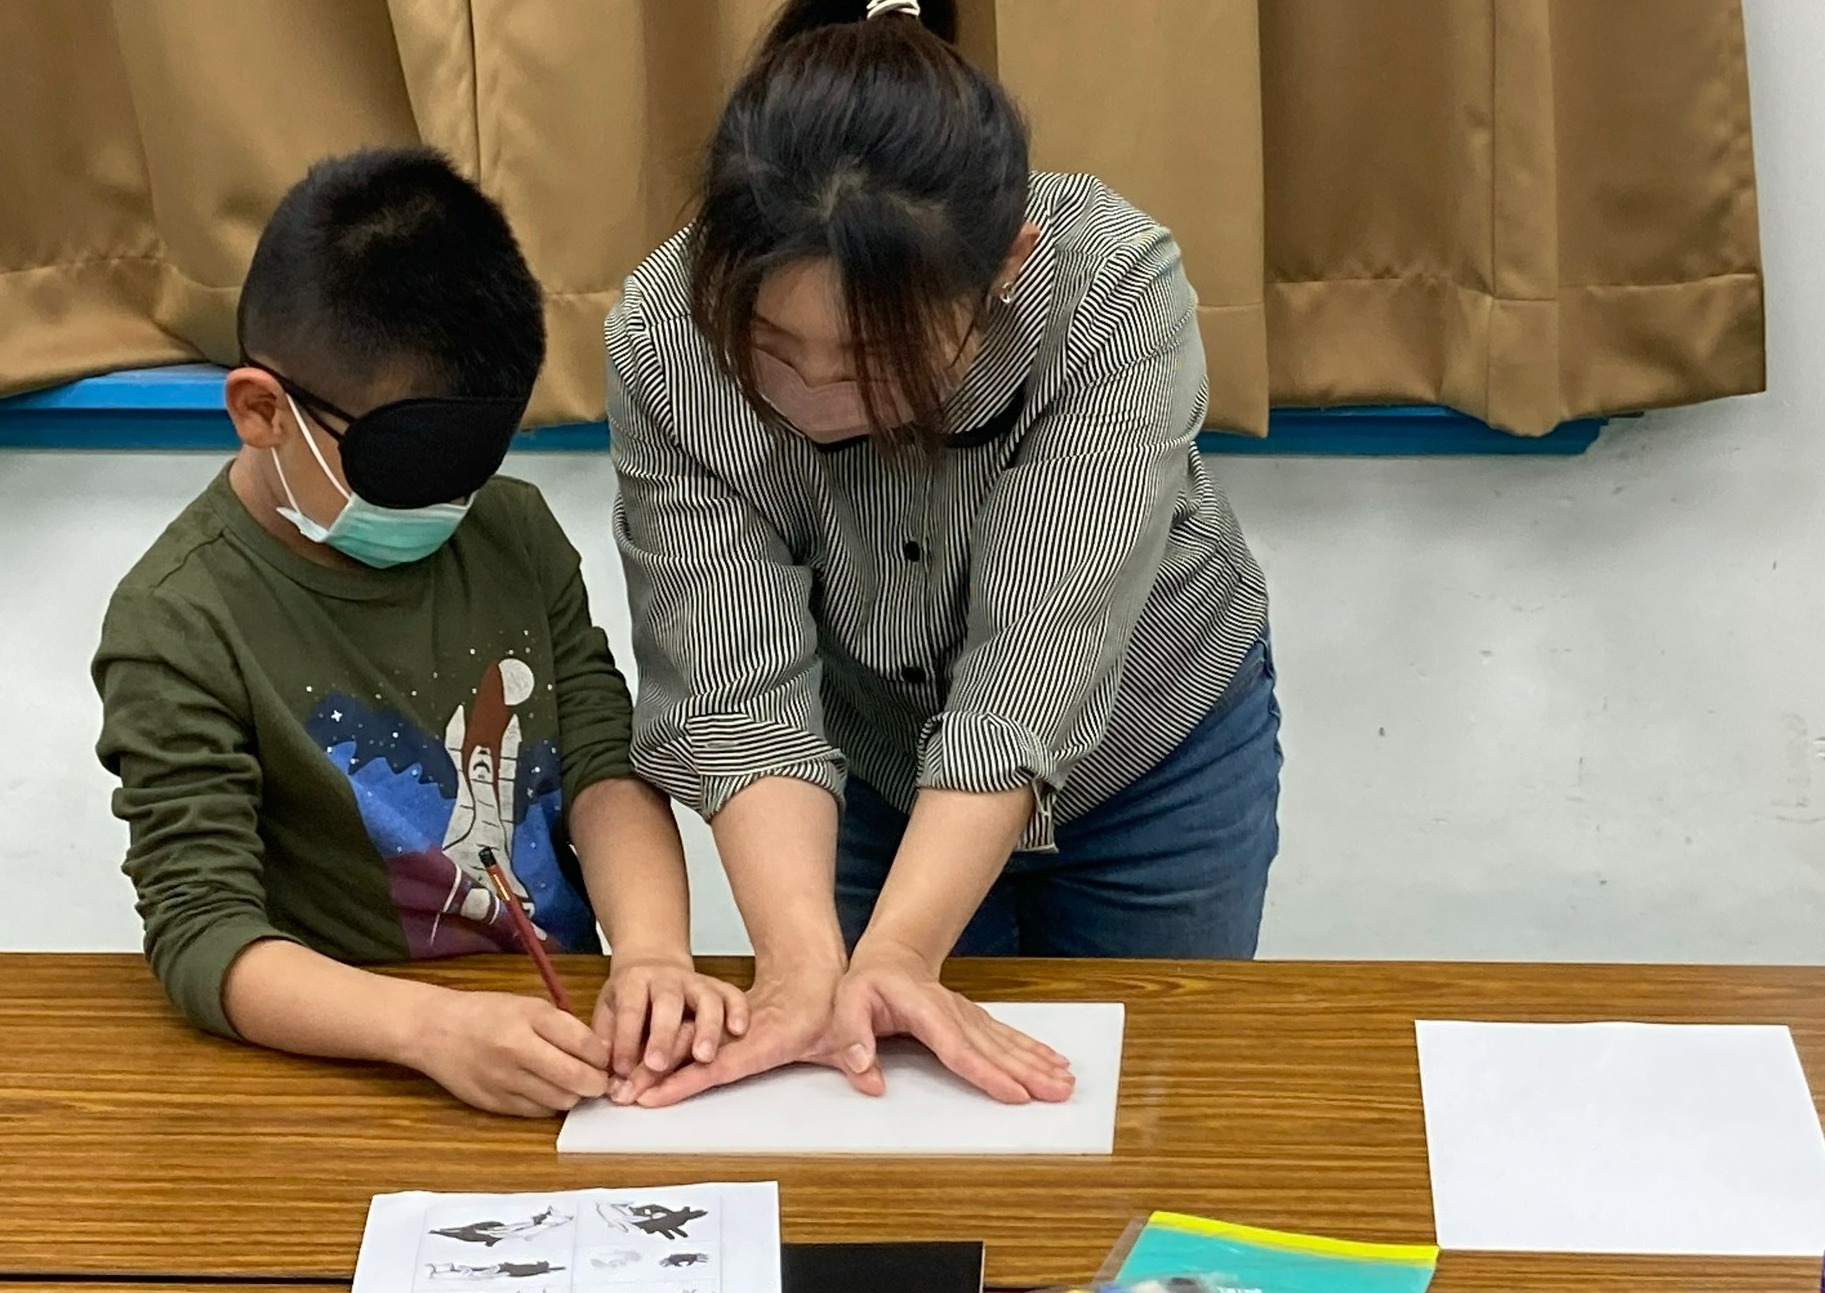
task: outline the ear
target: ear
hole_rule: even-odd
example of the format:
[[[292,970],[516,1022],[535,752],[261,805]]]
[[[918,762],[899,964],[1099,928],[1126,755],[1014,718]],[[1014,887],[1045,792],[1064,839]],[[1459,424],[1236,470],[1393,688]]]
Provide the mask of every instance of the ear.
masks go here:
[[[276,447],[291,433],[292,425],[285,393],[273,375],[256,368],[242,367],[230,371],[225,378],[224,403],[239,438],[246,446],[267,449]]]
[[[995,281],[997,290],[1010,286],[1019,279],[1034,251],[1041,235],[1041,227],[1028,220],[1017,234],[1007,257],[998,273]]]

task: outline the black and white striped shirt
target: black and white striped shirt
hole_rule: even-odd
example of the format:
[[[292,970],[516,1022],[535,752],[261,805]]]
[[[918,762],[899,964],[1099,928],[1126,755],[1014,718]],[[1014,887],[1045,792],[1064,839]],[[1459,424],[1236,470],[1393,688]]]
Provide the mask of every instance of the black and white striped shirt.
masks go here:
[[[1155,767],[1209,712],[1266,625],[1264,579],[1195,446],[1209,394],[1192,292],[1170,233],[1089,176],[1034,175],[1028,213],[1043,232],[1010,306],[995,305],[979,358],[946,408],[957,435],[940,458],[880,455],[865,437],[833,447],[775,433],[749,410],[690,318],[683,234],[659,249],[633,274],[606,325],[609,419],[620,486],[615,525],[629,585],[639,677],[633,760],[644,777],[707,817],[760,777],[800,777],[840,794],[849,769],[904,809],[920,786],[993,793],[1031,785],[1038,805],[1021,847],[1051,849],[1055,823],[1081,814]]]

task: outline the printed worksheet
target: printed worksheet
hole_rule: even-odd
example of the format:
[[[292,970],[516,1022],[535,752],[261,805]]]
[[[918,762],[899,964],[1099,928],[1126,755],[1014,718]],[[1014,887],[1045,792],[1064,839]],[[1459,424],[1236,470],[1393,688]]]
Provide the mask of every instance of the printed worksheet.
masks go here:
[[[777,1184],[761,1183],[499,1195],[463,1195],[417,1192],[375,1196],[371,1206],[352,1288],[355,1293],[781,1293]]]

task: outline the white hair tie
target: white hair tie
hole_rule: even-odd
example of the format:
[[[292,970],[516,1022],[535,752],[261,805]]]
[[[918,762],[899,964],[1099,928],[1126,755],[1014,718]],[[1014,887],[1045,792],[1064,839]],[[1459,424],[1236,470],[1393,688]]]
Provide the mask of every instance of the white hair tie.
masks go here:
[[[870,20],[887,14],[898,13],[905,13],[916,19],[921,18],[921,6],[919,0],[869,0],[865,17]]]

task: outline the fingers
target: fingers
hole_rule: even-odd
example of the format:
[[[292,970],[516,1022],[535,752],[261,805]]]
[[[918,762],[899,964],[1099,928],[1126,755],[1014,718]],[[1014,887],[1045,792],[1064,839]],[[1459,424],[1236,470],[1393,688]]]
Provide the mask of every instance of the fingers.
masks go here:
[[[720,1046],[725,1022],[725,1003],[723,995],[706,981],[698,979],[688,991],[692,1016],[695,1038],[694,1044],[674,1047],[672,1061],[668,1068],[676,1065],[687,1055],[702,1063],[713,1061]]]
[[[558,1022],[536,1016],[532,1021],[534,1034],[514,1048],[513,1058],[524,1075],[535,1078],[574,1097],[569,1104],[550,1106],[568,1108],[579,1100],[606,1095],[608,1086],[605,1047],[600,1054],[601,1063],[586,1062],[552,1035],[569,1032]],[[560,1019],[582,1028],[581,1021],[554,1011]],[[590,1033],[590,1039],[598,1048],[602,1047],[601,1040]]]
[[[621,985],[617,991],[611,1048],[612,1064],[615,1072],[624,1079],[641,1064],[641,1049],[646,1029],[649,1004],[648,988],[644,982]]]
[[[876,1059],[876,1039],[873,1024],[871,996],[864,991],[850,989],[839,993],[834,1011],[831,1030],[832,1047],[841,1066],[852,1073],[861,1074],[874,1067]]]
[[[626,1078],[616,1080],[610,1085],[609,1098],[616,1105],[627,1106],[639,1103],[642,1096],[659,1084],[666,1074],[652,1069],[642,1063]]]
[[[885,1080],[879,1069],[872,994],[864,989],[846,987],[838,993],[830,1031],[830,1053],[827,1060],[846,1075],[855,1089],[865,1094],[877,1096],[885,1093]]]
[[[1043,1070],[1066,1074],[1070,1072],[1070,1062],[1056,1050],[980,1011],[980,1022],[999,1043],[1035,1063]]]
[[[607,1041],[608,1065],[619,1078],[629,1079],[642,1067],[664,1074],[689,1057],[705,1063],[714,1059],[725,1034],[738,1037],[747,1031],[750,1011],[744,992],[712,978],[692,975],[656,978],[640,974],[604,992],[604,1001],[597,1006],[595,1031]],[[680,1042],[690,1021],[695,1021],[694,1044]]]
[[[652,1108],[670,1106],[717,1086],[739,1081],[784,1064],[817,1059],[821,1057],[820,1041],[827,1033],[831,1003],[822,994],[811,1000],[787,995],[784,1000],[762,996],[768,1024],[755,1035],[754,1008],[746,995],[725,984],[705,981],[711,985],[716,1001],[694,996],[692,1009],[704,1015],[678,1028],[679,1043],[657,1064],[645,1065],[626,1076],[614,1093],[617,1100]],[[680,1066],[708,1032],[718,1044],[710,1060]],[[720,1007],[722,1031],[735,1039],[724,1043],[708,1027]],[[681,985],[679,1012],[684,1011],[683,997],[691,985]]]
[[[671,1057],[684,1016],[685,1000],[682,992],[673,988],[655,988],[652,995],[644,1062],[648,1067],[662,1072],[671,1069]]]
[[[877,1063],[858,1073],[839,1063],[835,1066],[842,1071],[853,1089],[861,1094],[872,1097],[883,1097],[886,1092],[885,1076]]]
[[[925,997],[913,1002],[906,1002],[902,1011],[913,1035],[930,1049],[939,1060],[955,1074],[1000,1102],[1011,1104],[1028,1104],[1033,1097],[1026,1086],[990,1056],[1000,1054],[1002,1048],[994,1045],[982,1045],[983,1035],[979,1029],[966,1029],[956,1009],[947,1009]]]
[[[615,1010],[613,995],[613,984],[606,984],[598,995],[592,1015],[591,1023],[592,1031],[610,1045],[611,1055],[613,1050]]]
[[[546,1003],[541,1003],[528,1014],[533,1031],[544,1040],[586,1065],[597,1070],[606,1070],[609,1058],[607,1043],[579,1019]]]
[[[677,1070],[638,1097],[637,1102],[642,1108],[657,1108],[670,1106],[715,1087],[730,1084],[769,1070],[796,1057],[779,1054],[749,1038],[741,1038],[723,1047],[715,1060],[707,1064],[692,1064]]]
[[[1075,1080],[1062,1058],[1052,1059],[1057,1053],[1007,1026],[984,1015],[978,1026],[964,1026],[977,1050],[1018,1082],[1034,1099],[1050,1103],[1066,1101],[1074,1090]]]
[[[668,1057],[666,1072],[674,1069],[692,1055],[694,1050],[694,1043],[703,1026],[696,1020],[686,1020],[679,1028],[673,1048]]]
[[[657,1084],[668,1072],[675,1069],[691,1056],[697,1027],[695,1020],[687,1020],[680,1028],[669,1063],[664,1069],[656,1070],[643,1063],[638,1066],[626,1078],[617,1078],[609,1083],[608,1098],[618,1105],[630,1105],[638,1102],[640,1096]]]
[[[999,1102],[1016,1105],[1030,1103],[1033,1097],[1026,1085],[987,1055],[974,1041],[955,1029],[941,1029],[926,1043],[946,1067]]]
[[[516,1100],[530,1106],[534,1112],[526,1116],[549,1116],[554,1113],[567,1112],[582,1101],[578,1094],[553,1083],[534,1072],[522,1071],[512,1082],[504,1097],[509,1100]]]
[[[516,1057],[523,1074],[545,1083],[569,1096],[569,1103],[549,1107],[567,1109],[584,1099],[601,1098],[608,1092],[608,1076],[605,1069],[594,1068],[548,1045],[534,1043]]]
[[[555,1111],[530,1098],[514,1094],[502,1094],[478,1103],[484,1110],[492,1113],[528,1119],[549,1118]]]
[[[1050,1067],[1068,1071],[1070,1067],[1069,1059],[1053,1048],[989,1016],[984,1016],[994,1028],[1015,1042],[1024,1050],[1034,1055]]]
[[[716,990],[722,997],[725,1009],[725,1029],[732,1038],[747,1035],[751,1017],[747,994],[732,985],[714,980]]]

